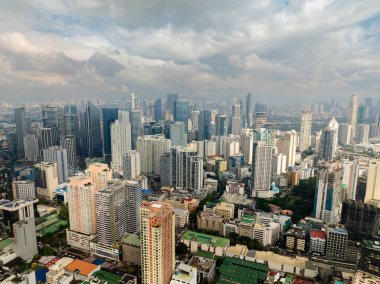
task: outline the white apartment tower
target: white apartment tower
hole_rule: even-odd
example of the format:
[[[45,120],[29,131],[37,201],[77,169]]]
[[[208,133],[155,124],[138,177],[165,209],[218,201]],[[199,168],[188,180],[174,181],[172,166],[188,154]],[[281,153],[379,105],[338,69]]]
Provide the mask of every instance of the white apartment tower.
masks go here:
[[[140,154],[135,150],[130,150],[124,154],[123,161],[123,175],[124,179],[128,179],[128,180],[137,178],[140,174],[141,173],[140,164]]]
[[[124,154],[131,150],[131,125],[128,123],[122,123],[117,120],[111,124],[111,148],[112,168],[117,171],[123,171],[123,158]]]
[[[311,139],[311,134],[312,116],[312,112],[308,110],[304,110],[301,115],[300,140],[299,149],[302,152],[306,150],[310,147]]]

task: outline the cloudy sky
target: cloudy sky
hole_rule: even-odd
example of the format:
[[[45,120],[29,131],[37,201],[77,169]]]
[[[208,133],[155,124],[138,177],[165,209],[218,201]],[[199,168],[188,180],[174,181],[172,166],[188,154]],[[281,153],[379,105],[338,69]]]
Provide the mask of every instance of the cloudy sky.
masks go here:
[[[352,94],[380,98],[380,0],[354,0],[268,1],[194,0],[190,1],[170,0],[68,0],[62,1],[44,0],[5,0],[0,2],[0,99],[28,100],[52,98],[93,97],[120,97],[130,92],[152,98],[178,90],[181,95],[192,97],[227,98],[231,96],[242,96],[251,91],[259,99],[302,99],[313,101],[333,96],[344,100]]]

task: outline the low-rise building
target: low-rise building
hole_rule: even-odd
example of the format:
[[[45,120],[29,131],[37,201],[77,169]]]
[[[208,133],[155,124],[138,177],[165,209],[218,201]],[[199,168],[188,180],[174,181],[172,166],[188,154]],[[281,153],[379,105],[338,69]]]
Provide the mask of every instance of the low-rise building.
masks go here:
[[[222,202],[220,203],[214,207],[214,212],[221,215],[222,216],[227,219],[234,218],[234,204],[225,202]]]
[[[224,233],[223,232],[223,224],[225,220],[225,219],[222,215],[208,211],[201,211],[197,216],[197,222],[198,230],[216,231],[220,234]]]
[[[194,254],[188,263],[188,265],[189,265],[196,268],[197,270],[197,283],[201,283],[207,281],[210,283],[214,280],[216,273],[216,260],[199,256]]]
[[[248,247],[244,245],[236,244],[235,246],[231,246],[227,249],[226,256],[231,257],[235,257],[244,259],[247,254],[248,250]]]
[[[239,182],[235,180],[228,180],[226,186],[226,192],[231,194],[235,194],[244,195],[245,193],[245,187],[244,183]]]
[[[306,246],[306,237],[305,230],[301,227],[295,226],[291,228],[291,229],[287,231],[285,235],[286,241],[286,249],[294,252],[298,252],[302,253],[305,252]]]
[[[187,245],[193,254],[199,250],[207,251],[215,253],[215,255],[220,256],[225,256],[227,248],[228,248],[230,243],[229,239],[214,236],[200,233],[192,231],[186,231],[183,235],[181,241]]]
[[[136,265],[141,266],[141,241],[139,236],[135,234],[125,234],[121,240],[122,245],[123,257],[123,262]]]
[[[327,240],[326,233],[323,231],[315,229],[311,229],[310,232],[309,249],[309,253],[313,254],[317,254],[321,256],[325,255],[326,250],[326,246]]]
[[[91,242],[90,245],[90,253],[91,253],[100,257],[105,258],[110,260],[119,261],[121,260],[122,251],[122,247],[120,243],[117,242],[111,245],[95,242]]]
[[[75,274],[75,279],[84,281],[91,277],[95,272],[100,270],[100,265],[96,265],[82,260],[77,259],[70,262],[65,268],[65,272],[67,272],[59,277],[63,277],[65,274],[68,275],[74,276]],[[59,280],[56,282],[60,283]],[[62,282],[65,283],[67,282]]]
[[[279,223],[271,222],[268,224],[261,224],[257,223],[254,225],[254,229],[253,238],[257,240],[258,242],[264,246],[272,245],[276,243],[279,239],[280,233],[280,227]]]
[[[255,221],[256,220],[255,215],[243,214],[242,217],[239,222],[238,227],[238,232],[239,236],[244,236],[253,239],[253,236]]]
[[[229,237],[231,233],[237,233],[238,225],[239,221],[236,219],[229,219],[231,220],[227,220],[223,225],[223,236],[228,237]]]
[[[46,283],[49,284],[53,284],[57,283],[57,279],[63,274],[65,273],[65,267],[70,263],[74,260],[73,259],[68,257],[64,257],[64,258],[59,259],[55,264],[50,267],[48,272],[46,274]]]
[[[197,268],[186,264],[182,262],[181,262],[175,271],[170,282],[170,284],[197,284]]]
[[[176,227],[183,228],[189,223],[189,210],[180,208],[173,208],[173,209],[175,216],[176,223]]]
[[[380,283],[380,277],[376,275],[366,272],[359,270],[354,274],[354,276],[352,280],[352,284],[376,284]]]

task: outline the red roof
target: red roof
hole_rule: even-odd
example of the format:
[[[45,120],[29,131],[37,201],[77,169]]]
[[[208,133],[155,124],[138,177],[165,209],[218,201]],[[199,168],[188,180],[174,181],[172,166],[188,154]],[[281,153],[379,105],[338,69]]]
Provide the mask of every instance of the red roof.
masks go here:
[[[326,239],[326,235],[325,232],[318,230],[311,230],[310,235],[311,238],[315,238]]]

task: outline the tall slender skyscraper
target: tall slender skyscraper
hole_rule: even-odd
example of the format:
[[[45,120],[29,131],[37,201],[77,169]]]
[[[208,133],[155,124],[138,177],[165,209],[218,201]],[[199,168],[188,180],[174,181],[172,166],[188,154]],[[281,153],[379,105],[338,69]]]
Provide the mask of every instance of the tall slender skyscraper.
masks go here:
[[[85,137],[86,141],[87,157],[91,158],[96,157],[102,157],[102,148],[103,150],[101,138],[100,117],[100,112],[98,108],[93,105],[89,102],[88,103],[85,114]]]
[[[129,180],[137,178],[140,174],[141,173],[140,166],[140,154],[135,150],[130,150],[124,154],[123,161],[123,175],[124,179],[128,179]]]
[[[180,121],[184,123],[186,132],[188,130],[188,126],[189,112],[190,112],[189,108],[189,104],[188,99],[180,98],[174,102],[174,114],[173,112],[174,120],[176,121]]]
[[[123,158],[124,154],[131,150],[131,125],[128,123],[121,123],[117,120],[111,124],[111,144],[112,168],[118,171],[123,171]]]
[[[357,96],[356,95],[352,95],[350,102],[349,108],[348,121],[348,122],[351,126],[351,132],[352,130],[351,136],[351,140],[354,140],[356,133],[356,129],[358,114],[359,100]]]
[[[71,137],[66,137],[68,138],[61,138],[60,141],[60,146],[67,151],[67,161],[68,167],[69,169],[73,169],[77,167],[76,158],[76,149],[75,138]]]
[[[24,137],[30,130],[30,125],[28,125],[28,121],[26,117],[25,107],[20,107],[14,109],[16,125],[17,143],[17,152],[19,156],[23,156],[24,154]]]
[[[215,122],[216,127],[215,134],[217,136],[227,136],[228,132],[228,124],[227,115],[224,113],[219,113],[216,115]]]
[[[141,255],[142,277],[142,284],[169,284],[175,269],[175,215],[172,208],[168,204],[156,202],[146,202],[142,204],[140,211],[141,225]]]
[[[250,128],[251,127],[253,126],[253,107],[252,94],[250,93],[248,93],[246,97],[246,114],[245,116],[247,121],[246,122],[245,126]]]
[[[336,151],[334,151],[335,137],[335,130],[331,127],[327,127],[326,129],[322,130],[321,145],[319,153],[319,157],[326,161],[330,161],[334,159],[336,154]]]
[[[295,130],[293,130],[291,131],[285,132],[284,137],[284,149],[283,153],[287,156],[287,164],[286,162],[287,167],[290,167],[295,165],[296,159],[297,136],[297,134]]]
[[[103,108],[102,111],[102,117],[103,137],[103,152],[105,160],[108,164],[111,162],[111,124],[115,122],[118,118],[118,109],[116,108]]]
[[[127,207],[126,211],[127,223],[126,231],[129,233],[140,233],[140,211],[142,200],[142,185],[141,181],[133,180],[125,180],[126,199],[126,203]]]
[[[38,161],[40,155],[39,150],[39,145],[38,140],[35,135],[36,134],[30,133],[25,135],[23,140],[25,156],[25,160],[34,162]]]
[[[167,106],[166,106],[168,111],[170,111],[173,116],[174,114],[174,105],[175,103],[178,99],[178,93],[176,94],[167,94],[167,101],[166,99]]]
[[[373,199],[378,200],[380,200],[380,160],[372,160],[369,165],[368,170],[368,174],[366,192],[364,202],[367,203],[371,200]]]
[[[209,110],[204,110],[199,113],[198,122],[198,141],[206,140],[210,140],[211,138],[211,111]]]
[[[68,180],[68,165],[67,154],[67,150],[60,146],[53,146],[42,150],[43,160],[44,161],[46,162],[57,163],[58,177],[58,183],[62,183]]]
[[[311,134],[312,116],[312,112],[308,110],[304,110],[301,115],[300,140],[299,149],[302,152],[308,149],[309,149],[311,141]]]
[[[274,147],[265,143],[265,141],[259,141],[253,142],[253,146],[252,169],[252,190],[258,189],[262,190],[263,189],[267,190],[270,189],[271,183],[271,175],[272,161],[272,157],[274,153]]]
[[[130,113],[131,132],[131,139],[132,149],[136,149],[136,147],[137,137],[142,134],[141,127],[141,120],[142,114],[141,110],[132,110]]]
[[[163,99],[159,98],[155,101],[154,106],[154,113],[155,121],[158,122],[162,120],[163,120],[162,105],[162,100]]]

